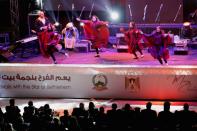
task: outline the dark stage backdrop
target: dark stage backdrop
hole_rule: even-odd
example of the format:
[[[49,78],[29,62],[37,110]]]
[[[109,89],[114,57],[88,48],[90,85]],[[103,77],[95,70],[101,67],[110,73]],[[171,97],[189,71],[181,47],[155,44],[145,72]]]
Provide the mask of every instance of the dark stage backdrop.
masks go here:
[[[191,15],[193,15],[193,14],[197,8],[197,0],[183,0],[184,7],[183,11],[184,13],[183,12],[184,20],[185,21],[193,21],[191,19]],[[197,17],[196,19],[197,15],[194,20],[196,21],[194,21],[197,25]]]
[[[173,21],[179,8],[180,4],[182,5],[183,4],[182,0],[127,0],[127,4],[130,4],[132,13],[133,15],[133,20],[137,21],[135,22],[146,23],[155,23],[155,20],[161,5],[163,2],[163,6],[161,10],[160,15],[158,22],[165,23],[173,23]],[[177,18],[175,22],[177,23],[181,23],[183,20],[183,5]],[[143,22],[144,8],[147,3],[147,9],[146,20],[144,21]],[[128,8],[126,8],[126,12],[127,16],[129,16],[129,12]],[[129,17],[126,18],[127,22]]]
[[[71,10],[72,8],[72,4],[74,4],[74,10],[73,19],[79,15],[82,8],[84,6],[86,7],[82,16],[83,19],[87,19],[90,12],[93,1],[95,2],[95,7],[92,13],[99,16],[101,20],[105,20],[110,21],[108,8],[117,9],[121,12],[121,20],[116,23],[122,23],[127,22],[131,19],[129,16],[128,4],[132,5],[131,6],[131,10],[133,15],[133,19],[138,23],[154,23],[160,4],[163,3],[163,7],[160,18],[160,23],[169,23],[173,22],[173,20],[180,4],[184,4],[179,16],[177,18],[176,23],[181,23],[188,20],[188,17],[190,13],[194,12],[195,9],[197,9],[197,0],[43,0],[44,8],[49,16],[54,18],[51,19],[56,19],[58,15],[58,4],[59,6],[59,20],[64,27],[68,21],[72,20],[72,14]],[[28,25],[27,21],[28,15],[31,11],[38,9],[35,3],[36,0],[19,0],[20,30],[21,38],[28,34]],[[0,15],[2,19],[0,21],[0,32],[4,28],[8,30],[11,26],[9,9],[10,5],[9,4],[9,0],[0,0]],[[142,21],[144,8],[147,3],[147,13],[145,21]]]
[[[179,7],[179,6],[183,4],[183,0],[45,0],[44,2],[43,0],[44,9],[48,11],[57,11],[59,8],[59,11],[71,11],[73,6],[76,12],[79,12],[76,14],[79,14],[83,6],[85,6],[85,10],[86,12],[91,10],[92,5],[93,1],[95,4],[93,12],[100,12],[100,16],[107,20],[109,20],[110,9],[119,11],[121,16],[121,20],[118,22],[127,22],[131,20],[130,14],[128,6],[130,4],[132,15],[132,20],[136,21],[138,23],[155,23],[155,20],[160,7],[161,3],[163,3],[163,7],[161,10],[160,17],[158,21],[158,22],[163,23],[169,23],[173,22],[175,16]],[[175,22],[176,23],[181,23],[183,20],[183,5],[177,18]],[[144,8],[146,4],[147,6],[147,10],[145,22],[143,19],[144,13]],[[83,13],[82,17],[85,17]]]

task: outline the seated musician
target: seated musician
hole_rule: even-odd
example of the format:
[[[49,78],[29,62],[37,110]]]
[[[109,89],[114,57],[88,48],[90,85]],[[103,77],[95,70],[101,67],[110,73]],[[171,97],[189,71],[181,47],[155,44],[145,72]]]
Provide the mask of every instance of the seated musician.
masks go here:
[[[78,31],[76,27],[74,26],[72,22],[69,22],[66,26],[62,31],[63,36],[64,34],[64,39],[65,49],[73,50],[75,45],[78,38]]]

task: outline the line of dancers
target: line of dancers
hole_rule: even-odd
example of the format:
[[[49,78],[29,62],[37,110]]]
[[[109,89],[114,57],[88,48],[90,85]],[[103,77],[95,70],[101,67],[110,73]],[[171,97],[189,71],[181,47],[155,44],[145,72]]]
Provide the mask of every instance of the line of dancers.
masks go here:
[[[141,43],[142,38],[147,44],[149,53],[150,53],[153,58],[158,60],[160,64],[168,64],[167,60],[168,60],[169,56],[168,45],[171,41],[169,34],[166,35],[159,25],[151,34],[146,34],[139,30],[136,25],[134,21],[129,23],[129,28],[128,30],[124,32],[125,38],[125,40],[128,45],[129,49],[129,53],[130,53],[134,55],[134,59],[139,59],[139,57],[136,52],[140,52],[140,58],[144,57],[143,51],[142,53],[143,46]],[[59,45],[61,35],[55,32],[55,26],[50,23],[48,19],[45,15],[43,11],[39,11],[39,16],[36,20],[35,23],[36,31],[38,36],[40,48],[40,51],[44,57],[48,58],[51,57],[55,65],[57,63],[56,59],[53,52],[57,51],[59,52],[67,56],[69,55],[66,52],[62,51],[62,48],[60,44]],[[102,47],[106,47],[107,45],[110,33],[109,34],[108,22],[102,21],[96,16],[94,14],[90,20],[82,20],[78,17],[76,20],[84,23],[84,32],[86,39],[91,41],[93,47],[96,51],[96,53],[95,57],[100,57],[100,54],[99,49]],[[64,37],[65,48],[68,48],[73,49],[77,39],[79,38],[77,28],[73,25],[72,21],[66,25],[66,26],[62,31],[62,35],[63,33]]]

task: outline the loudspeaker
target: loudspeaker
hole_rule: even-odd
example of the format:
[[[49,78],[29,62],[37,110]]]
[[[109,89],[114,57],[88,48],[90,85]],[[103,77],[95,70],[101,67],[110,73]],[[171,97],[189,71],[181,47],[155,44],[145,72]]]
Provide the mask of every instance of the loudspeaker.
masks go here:
[[[174,54],[177,55],[188,55],[188,51],[189,53],[188,48],[189,47],[174,47]]]
[[[10,44],[9,35],[8,33],[4,33],[0,34],[0,46],[2,47],[6,47]]]
[[[75,48],[78,52],[85,52],[86,53],[90,51],[91,46],[91,42],[87,40],[80,40],[80,41],[76,43]]]
[[[128,45],[118,45],[117,48],[117,52],[128,52]]]

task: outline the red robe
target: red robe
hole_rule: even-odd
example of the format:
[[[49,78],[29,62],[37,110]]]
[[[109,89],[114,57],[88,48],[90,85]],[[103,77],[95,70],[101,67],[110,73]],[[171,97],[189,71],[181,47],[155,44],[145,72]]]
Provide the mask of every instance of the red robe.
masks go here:
[[[165,36],[163,32],[161,34],[157,34],[156,31],[153,31],[153,33],[149,35],[144,35],[148,42],[148,44],[149,50],[151,54],[153,57],[154,58],[156,59],[157,57],[166,58],[164,59],[169,59],[169,57],[170,57],[168,48],[167,48],[170,43],[171,43],[171,39],[169,35]],[[158,47],[161,49],[157,50],[155,49],[158,49]],[[158,42],[159,41],[161,42]]]
[[[129,53],[131,53],[133,52],[133,49],[134,51],[137,44],[140,48],[141,50],[143,48],[142,44],[140,42],[141,38],[142,40],[142,35],[140,30],[136,29],[132,29],[128,30],[125,34],[125,40],[127,43],[129,48],[128,52],[129,50]]]
[[[48,47],[50,46],[54,46],[54,50],[55,52],[57,49],[55,47],[59,42],[60,40],[60,38],[58,34],[56,36],[55,33],[52,31],[45,31],[41,32],[38,34],[40,46],[40,50],[43,56],[47,58],[51,57],[50,56],[48,52]]]
[[[48,38],[49,40],[48,35],[48,31],[44,31],[39,33],[38,34],[39,44],[41,53],[43,56],[44,57],[49,58],[50,57],[48,53],[47,52],[47,48]]]
[[[45,18],[45,23],[44,23],[41,21],[40,20],[38,17],[35,22],[35,29],[37,33],[39,42],[40,48],[41,53],[44,57],[49,58],[49,56],[47,52],[47,48],[48,36],[48,32],[47,30],[42,28],[43,27],[44,27],[48,26],[50,22],[49,22],[48,18]]]
[[[91,41],[93,45],[93,48],[97,48],[106,47],[108,42],[109,37],[110,33],[109,35],[109,30],[106,24],[106,22],[101,21],[93,22],[90,20],[80,20],[85,24],[84,27],[84,31],[85,37],[86,39]]]

